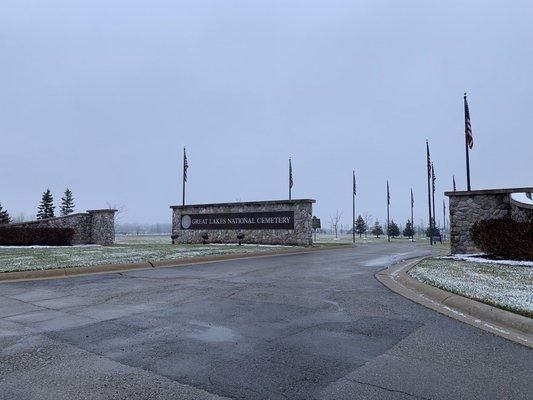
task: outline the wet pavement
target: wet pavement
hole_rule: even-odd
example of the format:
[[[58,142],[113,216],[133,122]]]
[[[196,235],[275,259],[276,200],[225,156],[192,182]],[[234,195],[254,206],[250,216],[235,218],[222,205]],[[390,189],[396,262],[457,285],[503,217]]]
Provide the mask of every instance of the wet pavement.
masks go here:
[[[430,254],[430,247],[407,243],[380,243],[351,248],[127,272],[38,281],[0,284],[0,399],[216,399],[222,397],[237,399],[479,399],[533,399],[533,351],[519,345],[435,313],[388,290],[373,277],[374,273],[396,261]]]

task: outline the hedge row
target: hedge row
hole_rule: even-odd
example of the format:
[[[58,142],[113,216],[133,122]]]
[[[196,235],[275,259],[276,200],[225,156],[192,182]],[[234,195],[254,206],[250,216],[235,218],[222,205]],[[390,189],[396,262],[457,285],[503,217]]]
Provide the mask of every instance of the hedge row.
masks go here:
[[[0,227],[0,245],[9,246],[24,246],[37,245],[60,246],[65,246],[72,245],[72,241],[75,231],[71,228],[36,228],[14,227]]]
[[[517,260],[528,260],[533,261],[533,222],[517,222],[509,218],[503,219],[489,219],[476,222],[471,229],[471,236],[477,248],[493,257]]]

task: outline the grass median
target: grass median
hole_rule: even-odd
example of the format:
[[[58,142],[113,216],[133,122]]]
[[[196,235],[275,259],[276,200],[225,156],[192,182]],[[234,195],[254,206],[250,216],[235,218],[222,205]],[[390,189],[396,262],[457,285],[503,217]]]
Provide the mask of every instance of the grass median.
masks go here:
[[[409,275],[422,282],[462,296],[466,297],[509,311],[522,315],[533,318],[533,267],[525,265],[511,265],[503,263],[488,263],[458,259],[451,257],[427,259],[408,271]]]
[[[250,245],[224,245],[218,244],[196,245],[171,245],[169,236],[163,235],[117,235],[115,246],[99,246],[95,245],[55,247],[0,247],[0,272],[10,272],[74,267],[79,266],[90,266],[106,264],[120,264],[156,261],[190,259],[201,257],[235,254],[246,254],[255,253],[259,254],[288,247],[284,246]]]

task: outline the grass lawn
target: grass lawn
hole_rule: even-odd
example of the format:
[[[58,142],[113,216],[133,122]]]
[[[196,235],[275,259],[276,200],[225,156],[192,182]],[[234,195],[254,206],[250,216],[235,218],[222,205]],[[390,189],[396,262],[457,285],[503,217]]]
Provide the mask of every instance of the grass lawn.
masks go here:
[[[169,236],[164,235],[117,235],[115,245],[106,247],[89,245],[85,246],[53,247],[0,247],[0,272],[61,268],[76,266],[88,266],[100,264],[127,263],[179,259],[215,255],[251,253],[259,253],[279,248],[278,246],[245,245],[241,246],[233,245],[172,245]]]
[[[218,244],[198,245],[172,245],[169,235],[117,235],[115,245],[106,247],[93,245],[81,246],[49,247],[0,247],[0,272],[8,272],[45,269],[62,268],[77,266],[89,266],[101,264],[115,264],[180,259],[214,255],[253,253],[258,253],[278,249],[283,246],[253,245],[242,245],[244,246]],[[338,245],[350,246],[352,242],[352,235],[340,235],[337,241],[333,235],[318,234],[315,246],[320,247],[326,247]],[[356,237],[356,244],[369,243],[381,243],[386,242],[387,238],[383,236],[376,238],[370,235],[366,237]],[[392,242],[409,242],[407,238],[396,238]]]
[[[407,272],[409,275],[423,282],[457,294],[526,316],[533,318],[533,267],[513,265],[498,264],[458,260],[451,258],[432,258],[424,261]]]
[[[336,239],[334,234],[317,234],[315,241],[313,235],[314,244],[319,246],[325,244],[352,244],[352,234],[339,234]],[[369,233],[365,238],[365,234],[361,237],[357,234],[355,240],[355,244],[376,243],[382,243],[387,242],[387,236],[383,236],[383,235],[377,238]],[[401,236],[396,238],[391,239],[392,242],[409,242],[411,239]],[[415,239],[421,242],[425,239]]]
[[[451,246],[449,241],[446,241],[442,243],[438,242],[434,243],[432,247],[429,242],[429,241],[426,237],[425,239],[420,239],[418,242],[422,245],[429,248],[435,248],[445,250],[447,250],[447,254],[449,254],[451,250]]]

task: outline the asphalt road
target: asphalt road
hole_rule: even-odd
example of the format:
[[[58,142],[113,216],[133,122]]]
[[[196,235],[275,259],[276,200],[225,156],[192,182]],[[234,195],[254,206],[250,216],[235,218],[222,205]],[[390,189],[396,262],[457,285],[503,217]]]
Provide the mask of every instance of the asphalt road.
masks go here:
[[[514,343],[440,315],[389,291],[373,277],[375,272],[398,260],[429,254],[428,247],[405,244],[374,244],[348,249],[210,263],[188,266],[40,281],[0,284],[0,399],[216,399],[223,397],[239,399],[533,399],[533,351]]]

